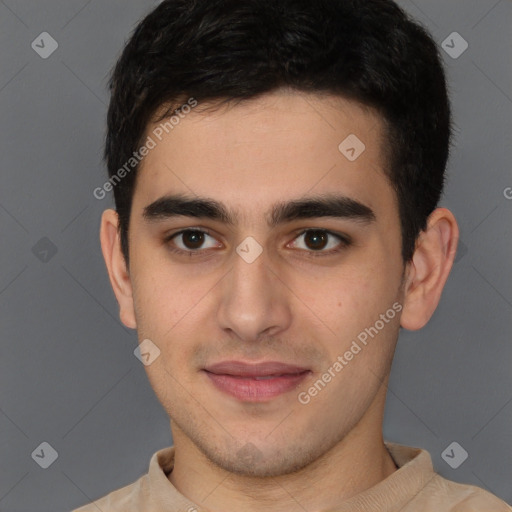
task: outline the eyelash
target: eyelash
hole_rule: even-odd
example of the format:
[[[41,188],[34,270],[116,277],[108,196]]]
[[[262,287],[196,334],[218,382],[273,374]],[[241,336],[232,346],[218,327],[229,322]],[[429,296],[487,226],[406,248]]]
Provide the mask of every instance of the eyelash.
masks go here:
[[[300,249],[299,250],[308,253],[309,257],[323,257],[337,254],[351,245],[352,241],[348,236],[336,233],[325,229],[317,228],[308,228],[297,234],[294,240],[310,232],[318,232],[323,233],[338,239],[340,243],[337,248],[326,251],[319,250],[319,251]],[[188,228],[170,235],[163,240],[167,244],[180,235],[188,233],[199,233],[206,234],[213,238],[213,236],[209,230],[203,229]],[[174,247],[168,247],[170,252],[180,255],[187,255],[191,257],[197,256],[201,256],[201,253],[205,251],[200,249],[194,250],[184,250]]]

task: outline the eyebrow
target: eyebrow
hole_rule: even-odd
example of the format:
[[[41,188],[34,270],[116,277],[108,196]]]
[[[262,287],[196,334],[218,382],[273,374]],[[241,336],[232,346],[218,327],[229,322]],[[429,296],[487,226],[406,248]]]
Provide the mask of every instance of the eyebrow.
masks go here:
[[[348,219],[364,223],[370,223],[376,220],[375,212],[368,206],[356,200],[346,196],[329,194],[325,195],[308,197],[274,204],[266,216],[267,224],[272,227],[295,220],[328,217]],[[180,194],[163,196],[145,207],[142,214],[144,219],[150,222],[163,220],[181,216],[215,220],[233,226],[237,223],[238,215],[236,211],[227,208],[221,203],[211,198],[195,197],[190,197]]]

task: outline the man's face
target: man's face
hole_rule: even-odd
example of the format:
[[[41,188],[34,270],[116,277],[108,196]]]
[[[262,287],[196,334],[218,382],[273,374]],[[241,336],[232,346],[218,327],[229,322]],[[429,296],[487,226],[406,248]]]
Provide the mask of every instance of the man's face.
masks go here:
[[[140,341],[150,339],[162,352],[146,369],[153,388],[172,421],[174,435],[226,470],[259,476],[284,474],[304,467],[339,443],[357,424],[378,429],[388,375],[398,333],[400,314],[385,313],[403,299],[401,284],[404,269],[401,254],[401,235],[396,197],[384,171],[384,131],[377,115],[348,100],[280,92],[216,111],[193,111],[159,141],[152,132],[158,125],[147,127],[156,144],[142,162],[133,199],[129,235],[131,284],[133,292],[133,313]],[[207,369],[226,360],[253,363],[276,361],[306,369],[303,374],[261,380],[208,373]],[[233,224],[208,216],[170,215],[169,204],[155,202],[169,195],[216,202],[232,215]],[[328,216],[302,207],[298,215],[282,215],[288,202],[345,197]],[[363,153],[352,137],[339,150],[339,144],[353,133],[365,146]],[[327,371],[332,377],[324,386],[313,386]]]

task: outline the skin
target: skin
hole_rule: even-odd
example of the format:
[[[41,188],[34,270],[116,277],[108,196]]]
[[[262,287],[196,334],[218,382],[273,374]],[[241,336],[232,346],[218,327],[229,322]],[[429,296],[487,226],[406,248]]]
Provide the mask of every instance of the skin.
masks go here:
[[[421,233],[413,259],[405,265],[401,257],[401,235],[396,196],[384,172],[383,146],[386,142],[381,120],[375,112],[346,99],[281,90],[240,104],[212,110],[194,109],[143,160],[134,194],[129,233],[130,264],[128,269],[121,253],[115,210],[105,210],[101,225],[102,249],[124,325],[137,330],[140,341],[149,338],[160,348],[161,354],[146,370],[153,389],[169,415],[175,450],[175,466],[168,479],[186,497],[210,511],[317,511],[330,509],[388,477],[397,469],[383,443],[382,425],[387,383],[400,326],[412,330],[423,328],[434,312],[454,259],[458,237],[458,226],[450,210],[438,208],[429,217],[427,229]],[[312,373],[298,388],[261,403],[244,402],[218,391],[201,370],[208,364],[230,359],[258,362],[276,360],[308,367]],[[335,191],[358,201],[374,210],[374,222],[330,217],[296,220],[269,228],[265,216],[274,204]],[[170,192],[212,198],[239,215],[232,226],[217,220],[181,217],[148,220],[143,217],[144,207]],[[305,391],[346,352],[359,333],[376,322],[397,301],[403,308],[307,405],[297,401],[298,392]],[[320,250],[302,231],[313,228],[351,236],[352,244],[345,247],[333,235]],[[351,163],[337,148],[349,134],[356,134],[367,148]],[[248,264],[234,249],[250,235],[264,250],[254,262]],[[165,237],[187,228],[210,230],[198,252],[184,235],[165,242]],[[176,255],[172,248],[195,250],[196,255]],[[315,257],[334,249],[340,252]]]

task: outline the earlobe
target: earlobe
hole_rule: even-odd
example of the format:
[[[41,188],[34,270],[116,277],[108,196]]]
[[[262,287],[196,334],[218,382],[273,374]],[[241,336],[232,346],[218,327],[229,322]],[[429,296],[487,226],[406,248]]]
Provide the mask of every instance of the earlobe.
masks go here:
[[[120,239],[118,231],[118,215],[115,210],[109,209],[103,212],[101,221],[100,236],[101,247],[112,287],[120,308],[120,318],[124,325],[135,330],[136,326],[131,279],[128,270],[121,248]]]
[[[439,302],[445,284],[454,261],[459,235],[459,230],[455,217],[447,208],[438,208],[429,216],[426,229],[420,233],[412,259],[407,266],[407,276],[404,288],[404,307],[401,318],[401,326],[410,330],[419,330],[429,321]]]

